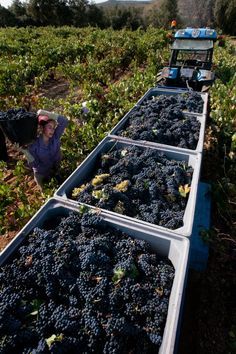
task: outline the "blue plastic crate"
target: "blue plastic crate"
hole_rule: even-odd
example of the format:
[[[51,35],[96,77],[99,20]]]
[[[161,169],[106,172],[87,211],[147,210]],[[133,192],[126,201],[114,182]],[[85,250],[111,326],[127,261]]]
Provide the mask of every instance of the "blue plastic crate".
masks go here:
[[[190,249],[190,260],[189,267],[197,271],[204,271],[207,266],[209,247],[202,239],[201,233],[205,230],[209,230],[211,222],[211,188],[210,184],[200,182],[198,187],[198,191],[195,212],[193,227],[193,230],[191,238]]]

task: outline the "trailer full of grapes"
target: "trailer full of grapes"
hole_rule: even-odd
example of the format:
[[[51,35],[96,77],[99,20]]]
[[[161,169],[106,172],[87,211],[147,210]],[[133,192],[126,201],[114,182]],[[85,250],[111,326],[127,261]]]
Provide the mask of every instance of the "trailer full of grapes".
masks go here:
[[[205,192],[199,186],[204,137],[208,105],[208,94],[192,90],[204,91],[205,85],[210,85],[215,78],[211,70],[213,51],[213,43],[217,37],[215,31],[210,29],[184,29],[176,33],[169,67],[162,70],[162,86],[151,87],[58,189],[52,199],[45,203],[0,255],[1,272],[0,313],[0,353],[93,353],[104,354],[117,353],[168,354],[177,353],[185,286],[191,254],[196,264],[203,253],[194,235],[196,223],[202,223],[202,211],[208,215],[209,210],[197,205],[197,201]]]

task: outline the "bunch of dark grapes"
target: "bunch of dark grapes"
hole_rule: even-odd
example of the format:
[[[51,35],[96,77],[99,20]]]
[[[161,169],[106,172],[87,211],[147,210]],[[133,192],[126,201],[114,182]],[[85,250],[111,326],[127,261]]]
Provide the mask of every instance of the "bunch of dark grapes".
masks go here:
[[[9,110],[5,112],[4,111],[0,111],[0,121],[4,121],[19,120],[26,119],[30,117],[31,118],[36,118],[36,113],[28,112],[23,108],[18,108],[14,109],[9,109]]]
[[[93,172],[97,176],[97,180],[94,184],[94,178],[86,183],[85,189],[78,193],[75,198],[80,202],[106,209],[155,224],[172,229],[176,229],[183,226],[183,217],[188,199],[188,192],[185,196],[180,193],[180,188],[186,185],[190,187],[193,170],[186,162],[167,158],[164,154],[153,149],[143,148],[135,146],[128,146],[123,149],[116,148],[105,155],[107,161],[112,162],[103,167],[104,155],[97,162],[98,169]],[[99,176],[107,176],[103,179],[99,180]],[[117,161],[117,155],[119,155],[119,159]]]
[[[202,113],[203,111],[204,102],[200,93],[193,91],[189,91],[181,94],[167,95],[163,94],[156,96],[149,96],[145,99],[143,100],[142,105],[146,105],[149,102],[158,102],[159,104],[160,109],[166,108],[172,105],[178,107],[183,110],[190,111],[188,112]]]
[[[78,354],[91,353],[157,353],[161,343],[167,315],[169,298],[174,277],[174,268],[168,259],[157,255],[146,241],[135,239],[111,227],[97,215],[72,213],[62,219],[54,229],[48,230],[36,228],[14,255],[1,269],[0,278],[0,353],[5,354],[74,353]],[[52,219],[51,225],[56,225]]]
[[[187,93],[183,95],[168,96],[162,95],[150,99],[144,100],[142,104],[136,106],[130,113],[125,125],[119,130],[117,134],[134,140],[144,140],[190,149],[196,149],[199,140],[200,124],[196,117],[183,113],[183,110],[193,111],[197,112],[203,108],[199,100],[203,101],[201,97],[198,93]]]

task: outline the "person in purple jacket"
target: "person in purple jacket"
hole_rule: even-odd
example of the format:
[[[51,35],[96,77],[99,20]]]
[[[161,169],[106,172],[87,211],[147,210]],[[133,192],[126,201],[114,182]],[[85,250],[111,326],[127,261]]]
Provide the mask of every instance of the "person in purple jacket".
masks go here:
[[[60,139],[65,129],[68,124],[68,119],[61,115],[60,115],[42,110],[37,111],[39,125],[41,132],[35,141],[29,145],[26,150],[22,150],[26,156],[30,167],[33,169],[34,177],[37,184],[42,188],[44,182],[49,180],[52,177],[57,175],[61,159],[60,143]]]

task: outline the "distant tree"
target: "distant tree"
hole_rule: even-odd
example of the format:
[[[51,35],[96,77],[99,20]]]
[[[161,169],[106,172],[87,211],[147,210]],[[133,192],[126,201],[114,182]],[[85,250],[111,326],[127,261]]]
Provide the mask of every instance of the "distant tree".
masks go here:
[[[12,5],[8,7],[8,10],[12,12],[15,16],[19,18],[20,17],[25,15],[26,13],[26,8],[20,0],[14,0],[12,3]]]
[[[159,27],[161,26],[160,19],[160,10],[159,10],[155,8],[151,9],[148,9],[145,13],[144,19],[145,23],[145,26],[152,25],[154,27]]]
[[[209,27],[213,25],[214,20],[213,11],[215,0],[200,0],[196,1],[193,1],[191,5],[192,20],[193,21],[187,24],[191,26],[204,27],[208,26]]]
[[[215,1],[217,0],[207,0],[205,4],[206,6],[206,11],[205,22],[204,24],[209,27],[213,27],[214,25],[214,11]]]
[[[130,22],[129,27],[130,28],[133,30],[137,30],[140,27],[144,27],[144,23],[142,13],[143,13],[143,9],[141,8],[133,8],[131,12]],[[131,11],[131,8],[130,9]]]
[[[146,26],[151,25],[155,27],[163,27],[169,29],[172,19],[176,19],[178,24],[180,22],[178,14],[178,1],[176,0],[153,0],[150,5],[147,5],[144,12],[144,19]]]
[[[114,12],[111,17],[111,25],[113,29],[118,30],[122,29],[126,24],[128,15],[126,11],[124,11],[120,8],[116,7],[115,11]]]
[[[123,28],[128,28],[134,30],[135,30],[140,27],[143,27],[143,23],[142,8],[140,8],[128,7],[130,8],[118,6],[117,5],[112,8],[113,9],[103,10],[105,11],[105,15],[109,21],[111,27],[116,30],[119,30]]]
[[[170,24],[173,19],[177,19],[178,15],[178,1],[176,0],[164,0],[161,5],[160,8],[159,16],[159,21],[162,26],[168,28],[170,27]]]
[[[59,26],[72,24],[71,13],[71,11],[67,0],[57,0],[57,2],[55,4],[54,10],[55,20],[55,24]]]
[[[27,13],[33,20],[36,24],[44,26],[47,25],[59,25],[66,24],[69,20],[70,16],[69,11],[66,0],[29,0],[27,4]]]
[[[144,8],[143,15],[143,19],[145,26],[146,27],[150,25],[154,26],[155,27],[160,27],[160,19],[159,21],[160,9],[161,1],[157,0],[153,0],[150,4],[147,4]]]
[[[72,24],[75,26],[80,27],[86,26],[88,23],[87,11],[89,3],[88,0],[68,0],[68,2],[67,2],[70,9],[71,15]]]
[[[236,33],[235,18],[236,20],[236,0],[216,0],[214,10],[215,22],[217,26],[221,28],[223,32],[228,34],[235,35]]]
[[[94,4],[90,4],[87,11],[87,20],[89,25],[93,26],[97,26],[100,28],[105,28],[109,26],[109,21],[107,17],[105,15],[103,10]]]
[[[8,9],[15,17],[19,26],[31,25],[33,23],[31,19],[27,14],[26,3],[23,3],[19,0],[14,0],[12,3],[12,5],[8,7]]]
[[[50,4],[50,1],[40,0],[29,0],[28,4],[27,5],[27,13],[37,25],[46,25],[50,24],[50,18],[52,15],[52,8]]]
[[[0,5],[0,27],[15,26],[17,26],[18,25],[17,20],[13,13],[4,7]]]

